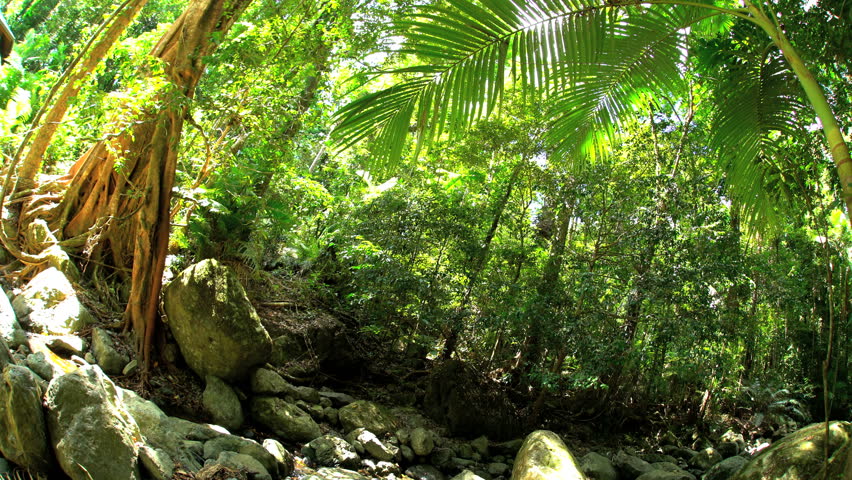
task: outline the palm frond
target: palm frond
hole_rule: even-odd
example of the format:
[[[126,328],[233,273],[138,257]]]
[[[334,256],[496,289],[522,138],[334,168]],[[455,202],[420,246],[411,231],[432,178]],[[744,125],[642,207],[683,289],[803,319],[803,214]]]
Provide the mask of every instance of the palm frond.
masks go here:
[[[633,99],[641,92],[657,88],[669,88],[681,78],[678,68],[683,29],[708,17],[696,7],[659,5],[647,6],[638,1],[614,3],[608,0],[481,0],[478,4],[464,0],[449,0],[448,7],[427,7],[411,19],[397,24],[407,40],[402,52],[419,54],[425,63],[393,72],[418,76],[382,91],[364,96],[338,111],[333,136],[344,148],[367,138],[373,139],[374,152],[379,163],[397,160],[409,131],[415,131],[419,145],[425,145],[446,132],[452,138],[495,110],[509,81],[528,95],[552,100],[555,121],[552,138],[568,152],[602,132],[614,132],[623,114],[630,113]]]
[[[727,166],[728,192],[739,204],[742,218],[749,224],[767,230],[778,224],[778,212],[774,207],[793,196],[796,182],[787,176],[791,166],[785,161],[781,138],[802,134],[801,112],[804,106],[795,80],[780,55],[768,55],[759,61],[744,63],[737,68],[727,70],[728,76],[717,91],[716,112],[714,116],[712,146],[719,151]]]

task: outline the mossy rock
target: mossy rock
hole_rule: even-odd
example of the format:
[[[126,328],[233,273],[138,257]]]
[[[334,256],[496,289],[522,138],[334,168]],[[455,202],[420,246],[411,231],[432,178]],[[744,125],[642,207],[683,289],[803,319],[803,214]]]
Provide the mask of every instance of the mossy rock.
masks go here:
[[[227,267],[212,259],[208,259],[189,267],[167,286],[164,293],[164,306],[172,332],[188,365],[203,378],[210,375],[232,382],[243,380],[252,368],[267,361],[271,355],[272,341],[235,274]]]
[[[832,422],[829,426],[829,458],[828,475],[823,477],[824,469],[825,423],[821,423],[810,425],[787,436],[755,457],[730,480],[820,480],[824,478],[828,480],[843,480],[852,479],[852,422]]]
[[[559,436],[551,431],[541,430],[533,432],[527,436],[515,460],[511,480],[550,480],[554,479],[567,480],[585,480],[586,478],[582,472],[578,463]]]

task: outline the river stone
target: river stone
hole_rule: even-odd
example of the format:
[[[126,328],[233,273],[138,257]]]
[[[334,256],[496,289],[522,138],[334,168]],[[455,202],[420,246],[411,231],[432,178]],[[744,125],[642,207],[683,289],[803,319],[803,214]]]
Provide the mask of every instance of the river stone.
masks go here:
[[[748,461],[746,458],[739,456],[733,456],[735,457],[730,457],[716,464],[707,471],[702,478],[702,480],[727,480],[743,468]]]
[[[819,423],[810,425],[788,435],[770,447],[764,450],[750,461],[736,474],[730,479],[735,480],[762,480],[768,478],[775,480],[816,480],[822,478],[823,453],[825,442],[825,423]],[[831,460],[827,478],[852,478],[852,422],[835,421],[829,424],[829,453]]]
[[[55,377],[63,373],[62,369],[53,363],[48,361],[44,353],[39,351],[26,356],[26,366],[44,380],[49,381]]]
[[[169,480],[173,479],[175,466],[174,462],[166,452],[160,449],[155,449],[148,446],[142,446],[139,451],[141,463],[147,473],[156,480]]]
[[[673,473],[679,476],[681,480],[696,480],[695,475],[684,470],[674,463],[670,462],[656,462],[651,464],[655,471],[664,471],[669,473]]]
[[[96,326],[92,331],[92,350],[98,363],[105,373],[114,375],[121,374],[124,368],[130,361],[129,357],[116,349],[114,340],[109,332]]]
[[[628,478],[636,478],[643,474],[654,470],[654,468],[647,462],[638,457],[628,454],[622,450],[619,450],[613,459],[613,464],[618,471],[624,476]]]
[[[308,442],[322,435],[319,427],[311,417],[296,406],[276,397],[255,397],[250,401],[252,417],[258,422],[286,441],[293,442]]]
[[[562,440],[553,431],[539,430],[533,432],[527,436],[515,460],[512,475],[512,480],[548,480],[552,479],[571,480],[584,480],[584,476],[577,462]]]
[[[361,400],[349,404],[340,409],[338,413],[340,422],[345,432],[347,433],[358,428],[364,428],[372,432],[377,435],[382,435],[394,431],[396,424],[396,420],[380,406],[368,401]]]
[[[262,444],[263,448],[276,460],[278,473],[281,478],[287,478],[294,470],[295,464],[293,455],[283,447],[281,443],[274,439],[265,439]]]
[[[355,398],[347,394],[338,392],[330,391],[320,391],[319,394],[322,398],[327,398],[332,402],[332,406],[336,408],[341,408],[346,406],[356,401]]]
[[[261,464],[268,473],[273,474],[278,474],[278,463],[275,457],[260,444],[252,440],[233,435],[224,435],[206,441],[203,446],[203,457],[208,460],[214,460],[219,458],[222,452],[232,452],[247,455],[253,458]]]
[[[209,464],[216,464],[239,470],[243,470],[249,473],[249,478],[256,480],[271,480],[274,478],[270,474],[258,460],[249,455],[237,453],[229,451],[222,451],[215,461],[208,460]]]
[[[103,373],[99,367],[87,365],[71,373],[57,377],[50,383],[46,396],[48,426],[56,457],[63,471],[74,480],[105,479],[141,479],[137,462],[139,443],[142,439],[140,429],[121,402],[115,385]]]
[[[236,276],[229,268],[212,259],[206,259],[184,270],[164,290],[164,306],[170,326],[184,358],[189,366],[202,377],[213,375],[228,381],[241,381],[252,368],[267,361],[271,351],[271,340]]]
[[[205,389],[202,395],[202,404],[207,412],[210,414],[214,423],[222,426],[229,430],[235,430],[241,426],[244,420],[241,403],[236,393],[233,388],[225,382],[214,376],[211,375],[206,377],[206,384]]]
[[[695,480],[694,476],[685,472],[672,472],[664,470],[653,470],[636,477],[636,480]]]
[[[0,286],[0,335],[11,347],[16,348],[20,345],[25,344],[27,340],[26,332],[23,330],[18,321],[14,310],[8,298]]]
[[[438,469],[431,465],[415,465],[405,470],[405,475],[414,480],[446,480],[446,476]]]
[[[485,436],[481,436],[470,442],[470,446],[483,458],[487,457],[489,453],[489,439]]]
[[[273,370],[265,368],[258,368],[251,374],[250,381],[250,387],[252,392],[259,395],[286,396],[297,398],[295,387],[283,379],[283,377]]]
[[[459,474],[453,477],[452,480],[486,480],[481,477],[473,472],[469,470],[464,470]]]
[[[589,480],[618,480],[618,475],[611,461],[606,457],[594,452],[590,452],[580,459],[581,469]]]
[[[341,468],[333,468],[325,467],[317,470],[317,474],[307,476],[302,480],[369,480],[369,478],[354,471]]]
[[[723,456],[713,448],[709,447],[700,450],[693,458],[688,461],[688,466],[701,470],[708,470],[709,468],[723,460]]]
[[[56,334],[63,334],[74,333],[95,322],[95,319],[81,303],[74,288],[64,274],[55,268],[48,268],[34,277],[17,297],[12,301],[12,306],[19,321],[22,325],[37,333]]]
[[[42,405],[42,390],[34,373],[25,367],[14,365],[7,365],[3,370],[0,385],[0,450],[5,458],[25,468],[38,472],[47,472],[52,464],[52,457]]]
[[[421,456],[426,456],[430,454],[435,447],[432,433],[424,428],[418,427],[411,431],[410,438],[410,445],[415,454]]]
[[[343,439],[332,435],[326,435],[313,440],[304,447],[302,451],[310,458],[314,460],[319,466],[328,467],[341,467],[351,469],[356,469],[360,466],[361,459],[350,444]]]
[[[373,457],[381,461],[390,461],[396,458],[400,450],[395,446],[391,444],[383,442],[373,433],[364,429],[359,429],[360,431],[355,439],[363,445],[366,452]]]

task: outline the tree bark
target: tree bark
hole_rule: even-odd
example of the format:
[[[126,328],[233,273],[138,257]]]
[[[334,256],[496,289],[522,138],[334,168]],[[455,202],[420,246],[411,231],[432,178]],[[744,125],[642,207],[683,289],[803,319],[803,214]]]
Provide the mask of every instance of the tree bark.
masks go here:
[[[168,85],[156,94],[158,100],[153,104],[166,106],[156,111],[143,112],[130,128],[110,140],[98,142],[78,160],[66,178],[68,185],[55,215],[51,219],[53,228],[61,231],[67,244],[85,246],[85,252],[100,264],[110,265],[125,277],[129,268],[131,285],[125,312],[126,325],[134,330],[137,340],[137,352],[145,373],[150,364],[153,337],[159,322],[158,306],[169,236],[170,201],[175,180],[178,146],[189,102],[204,69],[203,59],[215,49],[214,34],[224,36],[251,0],[193,0],[152,51],[151,55],[162,60]]]
[[[70,72],[67,78],[63,79],[64,87],[45,116],[42,125],[37,130],[28,151],[17,171],[17,182],[13,194],[23,194],[31,190],[36,185],[36,176],[41,168],[44,154],[70,105],[71,101],[76,97],[83,85],[84,80],[89,77],[111,48],[148,0],[129,0],[122,4],[109,25],[88,53],[83,52],[84,57],[78,68],[74,63],[69,68]]]

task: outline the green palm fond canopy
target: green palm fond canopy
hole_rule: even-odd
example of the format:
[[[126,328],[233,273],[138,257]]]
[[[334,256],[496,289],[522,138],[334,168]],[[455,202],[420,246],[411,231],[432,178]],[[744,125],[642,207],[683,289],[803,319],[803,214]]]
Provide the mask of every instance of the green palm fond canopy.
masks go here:
[[[762,9],[750,5],[742,9],[728,3],[661,0],[651,2],[592,0],[482,0],[478,2],[450,0],[447,7],[426,7],[410,19],[396,24],[406,41],[401,51],[418,55],[422,64],[376,74],[394,73],[408,79],[355,100],[337,112],[333,137],[343,149],[368,138],[377,164],[394,164],[401,156],[407,135],[414,130],[419,148],[446,134],[452,139],[497,108],[508,83],[548,104],[550,123],[546,136],[556,157],[574,161],[601,153],[604,144],[612,140],[625,120],[637,113],[637,103],[654,93],[682,99],[689,86],[684,76],[688,35],[712,36],[726,31],[735,17],[772,22]],[[773,161],[779,134],[794,134],[802,128],[801,92],[777,49],[767,49],[760,60],[731,69],[728,81],[718,82],[713,124],[713,146],[730,161],[728,181],[734,195],[746,205],[746,216],[754,218],[767,213],[767,186],[789,184],[783,181],[783,168]]]

